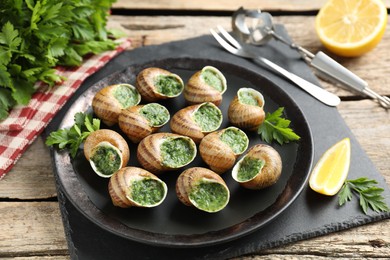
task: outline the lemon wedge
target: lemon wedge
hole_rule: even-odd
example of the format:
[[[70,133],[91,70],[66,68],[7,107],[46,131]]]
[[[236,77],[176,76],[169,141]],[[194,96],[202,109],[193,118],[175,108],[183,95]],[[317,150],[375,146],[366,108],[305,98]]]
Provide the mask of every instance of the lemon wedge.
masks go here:
[[[311,189],[321,194],[332,196],[336,194],[341,188],[348,175],[350,163],[351,151],[350,138],[345,138],[335,144],[326,151],[321,157],[317,163],[314,167],[311,173],[309,180],[309,185]]]
[[[323,45],[332,52],[338,55],[346,57],[352,57],[359,56],[373,49],[381,40],[386,28],[387,20],[387,10],[382,0],[329,0],[320,10],[316,17],[315,26],[316,31]]]

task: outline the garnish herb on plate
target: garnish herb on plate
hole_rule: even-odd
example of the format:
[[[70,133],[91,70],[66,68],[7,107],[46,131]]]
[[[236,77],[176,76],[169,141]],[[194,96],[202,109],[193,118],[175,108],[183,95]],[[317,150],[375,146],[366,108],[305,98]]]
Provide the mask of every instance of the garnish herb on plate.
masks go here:
[[[27,104],[35,91],[34,85],[37,81],[41,81],[51,86],[63,80],[53,68],[58,65],[69,66],[78,66],[82,63],[84,55],[91,53],[99,53],[109,49],[113,49],[116,45],[108,36],[109,32],[105,28],[110,6],[116,0],[74,0],[70,1],[54,0],[38,0],[34,1],[28,0],[2,0],[0,6],[0,121],[8,116],[8,112],[15,104]]]
[[[265,120],[259,127],[258,130],[258,134],[261,136],[262,140],[268,143],[272,143],[273,140],[275,140],[281,145],[285,143],[289,143],[291,141],[295,141],[301,138],[289,127],[291,122],[291,121],[282,117],[284,109],[284,107],[280,107],[272,113],[267,112]]]
[[[47,146],[51,146],[58,145],[58,149],[70,149],[71,156],[74,158],[80,145],[83,143],[90,133],[100,129],[100,120],[92,117],[92,115],[80,112],[75,114],[74,119],[75,124],[68,129],[60,129],[56,131],[51,132],[45,143]]]
[[[364,213],[367,214],[369,208],[377,212],[389,212],[390,210],[386,203],[385,204],[384,197],[380,194],[385,190],[374,185],[378,183],[376,180],[365,178],[367,177],[362,177],[354,180],[346,180],[343,186],[338,195],[339,201],[340,206],[344,205],[346,202],[351,200],[354,193],[358,195],[360,200],[360,205]]]

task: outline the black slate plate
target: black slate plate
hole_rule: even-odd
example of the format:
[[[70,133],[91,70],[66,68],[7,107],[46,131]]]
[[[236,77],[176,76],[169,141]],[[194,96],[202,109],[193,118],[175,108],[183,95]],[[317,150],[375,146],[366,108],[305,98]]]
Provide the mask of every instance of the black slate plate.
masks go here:
[[[184,206],[177,200],[174,189],[176,178],[180,172],[169,172],[159,176],[168,184],[169,193],[163,204],[156,208],[150,209],[133,208],[127,209],[122,209],[114,207],[111,202],[107,191],[108,180],[95,175],[80,151],[73,161],[66,152],[54,152],[55,168],[59,178],[59,183],[67,196],[72,202],[88,219],[109,232],[134,241],[154,245],[172,247],[192,247],[212,245],[236,239],[252,232],[267,224],[285,210],[298,196],[306,184],[312,163],[313,157],[313,145],[311,133],[305,117],[293,99],[280,88],[274,84],[258,74],[239,66],[214,60],[182,58],[159,60],[144,64],[132,65],[123,71],[114,74],[98,82],[77,98],[62,120],[60,128],[69,127],[73,122],[74,114],[81,111],[91,111],[90,105],[93,95],[101,88],[107,85],[122,82],[134,84],[136,75],[144,68],[154,66],[167,69],[181,76],[185,82],[195,71],[206,65],[218,67],[226,77],[228,82],[228,90],[224,95],[224,100],[221,106],[224,117],[222,128],[229,125],[227,118],[227,108],[230,101],[240,87],[252,87],[261,91],[265,98],[265,112],[271,112],[281,106],[285,107],[286,116],[292,121],[292,127],[302,137],[299,142],[281,146],[276,144],[272,146],[281,154],[283,162],[283,170],[281,179],[272,187],[259,191],[249,191],[238,186],[232,179],[229,171],[223,175],[231,192],[231,200],[228,205],[223,211],[213,214],[206,213]],[[161,102],[170,110],[171,114],[185,106],[184,98],[180,97],[174,100]],[[128,165],[139,166],[135,158],[136,145],[130,144],[132,157]],[[251,140],[250,146],[259,143],[263,143],[255,133],[247,133]],[[205,166],[199,157],[190,166]],[[169,131],[169,126],[165,126],[161,131]]]

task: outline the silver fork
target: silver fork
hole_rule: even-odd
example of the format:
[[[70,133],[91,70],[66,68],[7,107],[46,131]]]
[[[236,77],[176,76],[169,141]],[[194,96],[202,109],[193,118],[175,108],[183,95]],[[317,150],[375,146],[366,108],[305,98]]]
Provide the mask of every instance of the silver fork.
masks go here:
[[[320,101],[327,105],[332,106],[336,106],[341,102],[339,97],[312,83],[288,71],[276,64],[265,58],[253,53],[242,45],[233,37],[222,27],[218,25],[217,29],[226,40],[225,40],[214,30],[210,28],[210,31],[214,37],[223,48],[229,52],[240,57],[249,58],[254,60],[259,61],[263,64],[268,66],[281,75],[288,79]]]

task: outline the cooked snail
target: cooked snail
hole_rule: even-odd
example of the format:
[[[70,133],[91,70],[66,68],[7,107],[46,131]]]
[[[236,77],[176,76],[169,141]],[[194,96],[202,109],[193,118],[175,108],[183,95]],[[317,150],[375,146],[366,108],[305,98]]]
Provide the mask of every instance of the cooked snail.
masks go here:
[[[199,151],[202,158],[207,165],[214,171],[218,173],[222,173],[233,167],[237,157],[243,153],[248,148],[249,140],[246,134],[241,130],[235,127],[228,127],[228,128],[217,131],[209,134],[203,138],[199,146]]]
[[[173,98],[178,96],[182,93],[184,86],[183,80],[179,76],[161,68],[151,67],[143,70],[137,75],[136,82],[136,86],[142,97],[145,101],[152,102],[163,99]]]
[[[185,86],[184,91],[184,96],[187,101],[191,104],[195,104],[207,102],[212,102],[218,106],[222,101],[222,96],[227,88],[227,84],[226,79],[222,73],[216,68],[211,66],[206,66],[201,70],[192,75]]]
[[[187,165],[194,160],[197,152],[196,146],[192,139],[188,137],[171,133],[155,133],[144,138],[139,144],[137,150],[137,157],[139,162],[143,167],[145,169],[156,174],[165,171],[177,169]]]
[[[137,143],[147,136],[157,131],[165,124],[169,121],[170,117],[169,111],[163,106],[157,103],[150,103],[145,105],[139,105],[135,106],[125,109],[123,109],[118,119],[118,123],[120,128],[128,137],[132,142]]]
[[[218,129],[222,122],[223,118],[221,110],[214,104],[210,102],[205,102],[205,103],[189,106],[180,110],[173,116],[171,120],[170,125],[172,132],[183,135],[191,137],[195,143],[199,143],[204,136],[209,133]]]
[[[200,167],[193,167],[182,172],[178,178],[176,184],[176,193],[179,200],[184,204],[188,206],[194,206],[200,210],[212,213],[220,211],[228,204],[230,197],[229,189],[223,179],[216,173],[208,169]]]
[[[129,84],[118,84],[105,87],[96,93],[92,101],[92,107],[94,112],[106,125],[111,126],[117,123],[119,115],[121,112],[121,110],[139,104],[141,100],[141,96],[135,87]]]
[[[275,149],[268,145],[263,144],[259,144],[252,147],[244,157],[237,162],[232,171],[232,175],[233,179],[240,183],[243,187],[250,189],[260,189],[268,187],[272,185],[277,182],[280,177],[282,169],[282,163],[281,158],[279,154]]]
[[[122,167],[126,166],[129,160],[130,154],[129,148],[126,141],[121,135],[116,132],[112,130],[106,129],[101,129],[91,133],[87,138],[84,144],[84,154],[87,160],[89,161],[92,168],[99,176],[107,178],[109,177]]]
[[[229,106],[228,113],[228,117],[230,122],[234,125],[238,127],[243,129],[247,129],[252,131],[256,131],[260,125],[264,122],[265,114],[263,108],[265,103],[264,98],[262,94],[256,90],[251,88],[240,88],[237,93],[237,94],[231,102]]]
[[[156,176],[149,172],[139,167],[124,167],[111,176],[108,186],[109,194],[114,205],[119,207],[126,208],[134,206],[137,207],[146,207],[148,208],[160,205],[166,197],[168,190],[166,183],[161,180]]]

